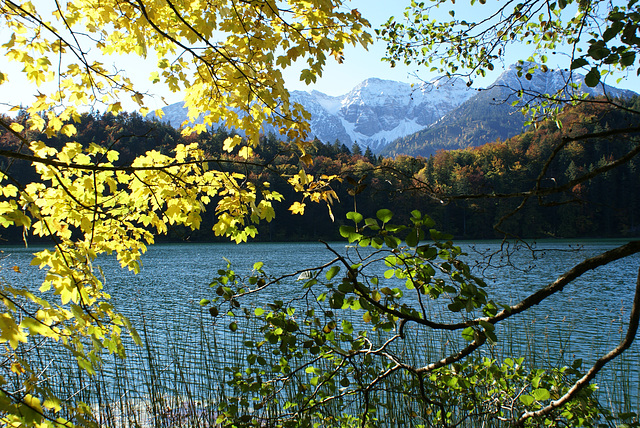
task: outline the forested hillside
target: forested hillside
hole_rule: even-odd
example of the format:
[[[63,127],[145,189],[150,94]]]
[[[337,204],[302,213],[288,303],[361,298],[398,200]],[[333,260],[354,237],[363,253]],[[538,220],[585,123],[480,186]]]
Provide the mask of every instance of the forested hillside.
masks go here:
[[[530,190],[557,142],[576,133],[599,132],[628,126],[633,118],[620,109],[612,110],[606,106],[591,103],[569,109],[562,114],[563,129],[559,129],[554,122],[548,122],[513,138],[462,150],[440,151],[429,157],[399,156],[393,159],[377,157],[369,151],[351,150],[339,142],[327,143],[315,140],[312,149],[313,165],[306,167],[306,173],[316,176],[336,174],[341,178],[331,184],[340,200],[331,205],[335,222],[339,223],[356,204],[358,212],[369,213],[380,207],[393,207],[398,214],[418,208],[433,217],[441,229],[454,234],[456,238],[483,239],[504,236],[493,226],[520,204],[523,199],[507,195]],[[640,180],[638,159],[632,159],[623,166],[566,190],[561,195],[527,202],[518,213],[505,219],[501,226],[502,231],[525,238],[566,237],[612,237],[640,235]],[[247,173],[256,183],[269,182],[272,190],[278,191],[288,200],[300,199],[286,182],[287,178],[297,174],[301,165],[298,152],[270,135],[263,137],[252,158],[247,161],[223,151],[223,142],[229,135],[222,130],[184,137],[174,128],[155,121],[146,120],[137,114],[84,114],[76,125],[78,132],[74,140],[86,146],[96,142],[120,151],[119,165],[128,165],[137,156],[150,150],[168,153],[179,143],[199,142],[218,169]],[[551,162],[542,182],[544,186],[559,187],[578,176],[628,152],[632,144],[618,137],[567,143]],[[285,204],[275,204],[276,217],[270,222],[259,224],[257,240],[295,240],[338,239],[336,224],[331,219],[326,205],[307,202],[305,215],[292,215]],[[214,205],[218,201],[212,201],[205,214],[200,231],[192,232],[179,227],[171,231],[168,239],[213,240]],[[18,181],[23,182],[36,178],[28,176],[27,161],[14,161],[7,172]],[[62,147],[69,139],[63,135],[32,134],[31,138],[41,140],[53,147]],[[0,136],[0,150],[18,149],[20,142],[5,130]],[[20,233],[1,230],[4,243],[19,243],[24,238]],[[628,107],[640,109],[640,98],[628,100]]]
[[[517,107],[512,106],[511,102],[517,99],[512,90],[504,87],[494,87],[488,90],[481,91],[475,96],[447,115],[437,123],[416,133],[401,138],[388,145],[381,151],[384,156],[396,156],[400,154],[409,154],[413,156],[431,156],[441,149],[456,149],[477,146],[494,141],[498,138],[505,139],[521,132],[525,129],[525,119]]]
[[[485,89],[478,90],[476,94],[448,113],[435,123],[416,133],[402,137],[385,146],[381,152],[382,156],[394,156],[405,154],[413,156],[429,156],[441,149],[450,150],[478,146],[500,139],[504,140],[519,134],[525,130],[528,118],[521,114],[522,107],[526,105],[536,105],[541,101],[541,94],[564,91],[563,97],[568,98],[570,90],[594,97],[606,95],[610,99],[629,99],[635,96],[634,92],[605,85],[591,88],[584,84],[584,76],[577,74],[570,75],[563,70],[558,70],[535,73],[528,79],[518,76],[517,66],[511,66],[491,85]],[[572,79],[575,87],[566,88],[566,83]]]

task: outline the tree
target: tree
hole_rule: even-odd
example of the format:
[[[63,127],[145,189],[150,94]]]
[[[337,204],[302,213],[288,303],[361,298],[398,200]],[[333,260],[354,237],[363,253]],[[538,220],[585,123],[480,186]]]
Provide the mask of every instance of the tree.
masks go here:
[[[377,160],[370,147],[368,145],[364,153],[364,156],[373,164],[377,162]]]
[[[519,87],[510,88],[524,101],[522,113],[530,115],[530,125],[548,119],[555,120],[557,127],[562,128],[558,115],[563,105],[584,103],[605,104],[633,115],[640,115],[640,111],[608,97],[600,98],[585,98],[575,74],[580,68],[588,71],[584,79],[586,85],[592,87],[602,84],[605,77],[624,76],[632,72],[639,73],[637,53],[640,46],[637,34],[639,19],[639,7],[634,0],[618,5],[597,1],[580,2],[544,0],[501,5],[470,2],[476,13],[472,18],[458,19],[454,10],[450,10],[451,21],[432,20],[428,17],[439,7],[447,5],[448,1],[415,2],[407,9],[404,20],[396,20],[392,17],[377,33],[388,42],[387,59],[393,65],[399,61],[420,64],[442,72],[447,76],[465,76],[471,86],[474,76],[483,76],[505,58],[509,49],[518,49],[517,46],[530,45],[534,54],[519,61],[519,75],[526,80],[532,79],[533,73],[546,73],[548,57],[560,50],[569,54],[565,67],[569,72],[564,86],[552,94],[528,92]],[[581,129],[562,129],[562,139],[556,142],[549,157],[541,168],[534,187],[531,191],[496,194],[434,194],[435,199],[456,199],[522,197],[520,208],[509,213],[504,219],[513,215],[531,199],[536,198],[543,203],[550,194],[559,194],[611,169],[628,162],[640,152],[637,135],[640,129],[635,123],[628,123],[605,132],[581,132]],[[598,168],[576,177],[564,186],[543,189],[550,165],[562,150],[573,142],[615,137],[634,142],[628,151]]]
[[[354,142],[350,150],[353,155],[362,155],[362,150],[360,146],[356,143],[358,142]]]
[[[246,317],[254,335],[244,342],[247,365],[230,367],[233,390],[221,408],[223,426],[263,423],[273,426],[379,426],[400,407],[427,426],[449,427],[504,424],[510,426],[597,426],[607,414],[594,395],[595,387],[589,384],[600,368],[629,348],[637,332],[640,318],[640,272],[628,331],[619,345],[585,370],[577,359],[569,367],[533,368],[517,355],[499,360],[489,352],[479,352],[499,340],[510,340],[499,335],[499,324],[524,312],[562,290],[586,271],[640,252],[640,241],[632,242],[580,263],[551,283],[512,305],[494,301],[484,280],[473,272],[462,249],[451,242],[451,236],[438,231],[432,219],[414,209],[407,225],[392,224],[393,212],[382,208],[373,219],[352,211],[346,216],[353,223],[340,227],[341,235],[354,245],[344,251],[325,245],[334,258],[321,265],[279,277],[269,276],[267,268],[257,262],[250,277],[241,277],[229,267],[213,280],[217,295],[212,304],[213,314],[235,313],[230,325],[233,331],[238,317]],[[300,291],[255,308],[255,294],[297,277]]]
[[[450,20],[433,20],[429,17],[440,7],[447,5],[449,1],[415,2],[406,10],[405,20],[399,21],[392,17],[377,33],[388,42],[387,60],[393,65],[398,62],[415,63],[432,67],[448,76],[461,75],[471,80],[474,76],[483,76],[505,57],[508,50],[531,44],[533,55],[523,59],[521,72],[528,81],[536,68],[545,73],[548,56],[562,50],[568,53],[567,68],[571,71],[582,69],[587,70],[585,82],[590,88],[598,85],[602,79],[612,73],[637,70],[636,55],[640,46],[638,34],[638,6],[635,1],[614,5],[600,0],[588,1],[577,1],[531,0],[518,3],[495,4],[480,0],[473,10],[474,17],[456,18],[456,10],[449,10]],[[579,88],[570,88],[573,76],[569,75],[566,83],[570,93],[561,90],[556,94],[548,94],[553,97],[579,95]]]
[[[0,126],[11,147],[0,151],[3,161],[0,219],[3,227],[23,228],[25,240],[32,235],[50,238],[53,247],[36,253],[32,262],[46,272],[43,284],[2,284],[0,324],[4,371],[0,379],[0,419],[5,426],[52,426],[91,425],[91,409],[81,403],[64,402],[40,384],[25,355],[44,342],[67,349],[85,372],[94,373],[99,367],[103,350],[125,357],[120,333],[127,331],[140,342],[129,321],[114,309],[93,264],[99,254],[115,254],[123,268],[139,271],[141,256],[156,235],[165,233],[172,224],[198,229],[205,206],[215,204],[217,220],[213,230],[240,243],[256,233],[255,223],[270,220],[274,214],[273,203],[282,200],[282,195],[269,189],[268,183],[253,183],[243,174],[209,168],[214,165],[235,162],[251,164],[248,160],[266,123],[279,130],[296,149],[302,162],[311,161],[305,149],[309,114],[290,100],[281,71],[301,59],[307,64],[300,74],[301,81],[312,82],[320,75],[329,55],[341,62],[345,45],[369,45],[368,22],[355,10],[342,9],[342,1],[190,1],[120,0],[36,3],[0,1],[0,20],[9,37],[1,47],[4,60],[15,62],[38,96],[14,118],[2,117]],[[202,117],[204,123],[185,128],[185,132],[199,132],[221,121],[245,134],[227,137],[222,147],[246,160],[209,159],[196,143],[177,146],[173,154],[150,151],[125,164],[109,138],[84,144],[73,140],[83,110],[103,108],[114,114],[121,112],[123,97],[130,97],[146,115],[145,95],[123,71],[105,66],[100,56],[131,54],[158,61],[155,69],[148,78],[172,91],[183,91],[191,118]],[[292,212],[304,212],[304,200],[331,201],[330,179],[316,180],[302,171],[287,178],[304,199],[291,205]],[[11,165],[26,161],[38,177],[32,182],[20,182],[11,175]],[[67,142],[57,149],[32,138],[35,132],[43,132],[49,137],[60,136]],[[0,73],[0,85],[11,85],[15,75],[4,69]],[[9,376],[14,376],[21,387],[8,387]],[[14,111],[22,108],[15,99]]]
[[[346,254],[326,245],[335,258],[328,263],[289,275],[304,282],[296,299],[309,302],[303,313],[289,301],[279,300],[244,314],[259,326],[259,339],[244,345],[274,358],[270,361],[249,359],[247,367],[234,369],[235,403],[253,403],[252,409],[229,406],[224,414],[232,421],[241,420],[286,426],[343,425],[375,426],[377,414],[384,421],[394,403],[416,403],[411,409],[429,426],[504,424],[511,426],[597,426],[611,416],[594,400],[592,381],[601,368],[627,350],[637,335],[640,312],[640,271],[635,283],[635,296],[626,333],[619,344],[596,360],[591,367],[582,368],[580,361],[547,370],[523,366],[521,358],[507,358],[500,362],[478,351],[498,338],[496,326],[509,317],[523,312],[561,290],[585,272],[640,252],[640,241],[633,241],[580,263],[512,306],[492,301],[482,278],[474,273],[460,248],[435,228],[432,218],[414,209],[407,224],[392,224],[392,212],[383,208],[368,219],[356,211],[346,214],[353,224],[341,226],[340,232],[354,247]],[[534,122],[549,118],[556,120],[562,105],[583,103],[606,104],[637,116],[640,112],[612,99],[585,99],[572,78],[577,69],[586,69],[585,84],[594,87],[610,75],[638,72],[638,39],[639,5],[633,0],[623,5],[599,1],[570,1],[536,0],[490,4],[480,0],[471,19],[456,19],[456,10],[450,11],[451,20],[432,19],[430,12],[449,3],[444,0],[427,3],[413,1],[402,22],[393,18],[377,33],[389,43],[387,61],[423,64],[448,76],[463,75],[470,80],[493,69],[513,45],[531,44],[535,53],[519,63],[521,77],[531,80],[533,73],[546,73],[547,54],[563,48],[570,56],[566,66],[570,75],[563,89],[553,94],[526,93],[520,88],[511,88],[523,97]],[[443,204],[458,200],[495,200],[516,203],[497,220],[496,229],[513,238],[503,226],[533,201],[545,206],[564,202],[558,198],[583,183],[635,159],[640,151],[637,121],[606,131],[561,130],[528,188],[473,192],[469,185],[441,189],[423,182],[426,193]],[[560,186],[545,185],[555,160],[576,141],[586,142],[612,138],[629,145],[622,154],[605,160],[586,171],[578,171]],[[217,277],[220,313],[242,306],[242,299],[286,279],[270,277],[260,264],[246,282],[226,274]],[[419,351],[440,331],[455,331],[462,344],[454,351],[439,347],[442,357],[429,360]],[[274,414],[272,404],[285,399],[284,412]],[[507,174],[503,165],[495,164],[496,174]],[[375,267],[376,262],[386,266],[386,272]]]

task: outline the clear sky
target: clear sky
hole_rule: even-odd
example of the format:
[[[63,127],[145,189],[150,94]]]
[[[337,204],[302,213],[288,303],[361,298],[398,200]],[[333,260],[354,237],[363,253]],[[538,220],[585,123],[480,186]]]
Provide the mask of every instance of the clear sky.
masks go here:
[[[372,77],[414,83],[424,80],[430,80],[438,76],[428,73],[424,67],[399,65],[393,68],[381,60],[385,51],[384,42],[375,42],[366,52],[362,47],[348,48],[345,52],[345,60],[341,65],[329,57],[325,71],[316,84],[308,86],[299,80],[299,71],[302,66],[284,70],[289,90],[317,90],[333,96],[344,95],[365,79]],[[180,94],[172,94],[158,85],[153,85],[148,81],[148,77],[155,63],[155,58],[149,58],[146,62],[141,59],[115,56],[104,58],[105,65],[117,67],[123,70],[138,83],[138,89],[147,90],[163,97],[168,104],[182,100]],[[410,0],[352,0],[343,6],[349,9],[356,8],[372,23],[371,33],[391,16],[401,17],[406,6],[410,4]],[[1,86],[0,91],[0,111],[7,111],[1,107],[1,103],[20,101],[25,104],[29,103],[31,96],[35,94],[37,89],[22,81],[14,81]],[[455,3],[456,17],[474,15],[483,6],[478,3],[471,9],[468,1],[462,0]],[[640,81],[633,72],[631,77],[617,85],[640,93]],[[525,58],[530,54],[523,48],[511,49],[510,56],[505,61],[506,66],[520,58]],[[474,87],[486,87],[504,70],[497,66],[493,73],[483,80],[475,80]],[[147,99],[150,108],[158,108],[165,105],[158,96]],[[127,110],[135,108],[135,103],[124,100],[123,104]],[[0,43],[5,41],[9,35],[0,30]],[[0,68],[10,72],[11,64],[0,64]],[[550,58],[549,66],[553,68],[559,65]],[[442,11],[443,16],[449,17],[447,13],[450,3]],[[490,7],[491,0],[484,7]],[[562,66],[566,67],[566,57]]]
[[[430,72],[424,67],[399,65],[393,68],[381,60],[385,53],[385,42],[377,41],[366,52],[360,47],[346,49],[344,63],[338,64],[334,61],[329,62],[321,80],[309,87],[299,80],[292,70],[288,72],[288,89],[293,90],[316,90],[331,95],[341,95],[346,93],[366,78],[373,77],[415,83],[421,80],[428,81],[439,76]],[[358,9],[370,22],[372,26],[371,31],[373,35],[373,29],[378,28],[392,16],[401,19],[405,8],[412,2],[409,0],[352,0],[345,6]],[[452,19],[447,12],[453,8],[456,12],[456,18],[469,19],[478,19],[479,12],[486,14],[488,8],[495,8],[499,0],[489,0],[484,6],[478,2],[472,7],[467,0],[460,0],[453,5],[449,2],[435,12],[434,17],[442,16],[443,19]],[[504,68],[496,64],[496,69],[483,79],[474,78],[474,87],[482,88],[488,86],[503,72],[505,68],[521,59],[525,59],[533,52],[525,46],[512,46],[504,60]],[[640,80],[634,72],[618,84],[612,78],[605,83],[640,93]],[[567,67],[569,62],[565,54],[555,56],[548,54],[549,60],[547,64],[550,68]]]

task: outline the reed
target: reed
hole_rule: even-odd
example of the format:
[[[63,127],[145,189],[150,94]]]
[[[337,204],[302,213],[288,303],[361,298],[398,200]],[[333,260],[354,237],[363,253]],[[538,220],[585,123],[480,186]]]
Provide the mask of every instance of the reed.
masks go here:
[[[43,382],[67,402],[84,402],[92,412],[64,415],[79,425],[117,428],[142,427],[214,427],[218,416],[218,404],[228,400],[232,392],[227,384],[230,374],[224,367],[243,367],[248,353],[243,341],[255,339],[250,318],[235,317],[239,329],[232,335],[224,324],[198,309],[184,321],[140,319],[138,328],[144,344],[141,348],[127,342],[128,356],[124,360],[105,354],[103,368],[92,377],[77,368],[72,357],[56,350],[55,358],[51,358],[51,350],[44,346],[25,356],[44,373]],[[544,330],[534,318],[522,318],[515,324],[500,326],[498,343],[482,351],[483,355],[500,361],[509,356],[523,356],[527,366],[544,368],[570,363],[572,355],[573,326],[569,323]],[[598,399],[610,421],[611,426],[634,419],[629,413],[638,412],[640,392],[639,351],[636,345],[633,350],[619,358],[599,377]],[[376,392],[380,405],[374,417],[382,427],[437,426],[432,415],[433,410],[411,392],[411,380],[399,375],[386,380]],[[436,333],[415,329],[409,331],[404,340],[397,343],[393,351],[410,362],[417,363],[442,357],[462,346],[457,333]],[[459,415],[460,427],[500,427],[499,423],[483,415],[467,415],[464,408],[453,406],[448,410]],[[286,388],[281,392],[282,400],[276,401],[263,416],[265,424],[279,412],[284,412],[283,404],[294,395]],[[337,405],[324,409],[325,417],[340,416],[345,409]],[[604,344],[594,343],[594,355],[604,350]],[[352,402],[353,414],[357,415],[360,403]],[[251,411],[251,403],[238,404]]]

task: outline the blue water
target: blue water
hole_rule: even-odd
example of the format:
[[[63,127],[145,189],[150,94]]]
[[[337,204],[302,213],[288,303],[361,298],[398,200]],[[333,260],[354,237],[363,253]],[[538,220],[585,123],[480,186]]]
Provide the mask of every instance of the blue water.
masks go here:
[[[102,257],[97,262],[105,274],[105,290],[110,293],[117,307],[132,319],[137,329],[141,331],[143,321],[158,360],[168,365],[169,357],[163,357],[164,352],[176,354],[198,367],[202,366],[203,350],[201,330],[226,332],[226,321],[212,319],[197,303],[202,299],[215,297],[215,290],[208,285],[229,260],[237,274],[247,274],[255,262],[262,261],[268,273],[279,275],[300,271],[332,260],[335,256],[320,243],[251,243],[247,244],[172,244],[151,246],[143,259],[143,267],[138,276],[119,268],[114,258]],[[507,335],[491,351],[498,355],[508,354],[512,349],[533,351],[537,364],[569,363],[575,358],[583,358],[587,364],[616,346],[625,332],[640,264],[640,256],[636,255],[589,272],[527,313],[516,317],[506,326],[497,328],[498,335]],[[549,283],[579,262],[624,243],[615,241],[587,241],[576,243],[545,241],[536,243],[534,252],[524,248],[512,253],[508,259],[493,256],[489,267],[487,256],[500,248],[499,242],[462,243],[470,259],[482,262],[476,272],[485,276],[490,296],[498,302],[512,304]],[[7,247],[2,250],[2,276],[9,283],[25,284],[36,290],[42,278],[42,271],[28,265],[35,248]],[[636,342],[625,358],[623,366],[613,366],[598,379],[603,390],[618,382],[628,381],[637,386],[640,375],[640,345]],[[256,297],[258,305],[274,299],[286,300],[296,295],[302,283],[294,281],[298,274]],[[223,332],[213,346],[214,358],[225,359],[237,348]],[[346,248],[344,243],[332,243],[332,248],[355,257],[355,250]],[[192,382],[197,385],[201,373],[199,368],[192,372]],[[162,343],[172,343],[171,350],[163,349]],[[379,275],[387,268],[381,266],[376,268]],[[12,271],[12,266],[19,266],[21,273]],[[176,349],[175,341],[185,343]],[[440,315],[434,306],[434,318]],[[113,373],[108,367],[104,373]],[[637,394],[634,398],[637,407]]]

